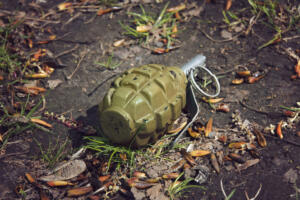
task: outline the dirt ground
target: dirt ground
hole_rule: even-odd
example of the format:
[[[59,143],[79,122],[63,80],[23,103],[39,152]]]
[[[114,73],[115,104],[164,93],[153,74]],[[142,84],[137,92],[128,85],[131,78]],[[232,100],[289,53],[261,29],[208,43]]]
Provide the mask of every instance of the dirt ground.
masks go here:
[[[48,87],[48,80],[62,80],[61,84],[53,89],[48,89],[46,96],[46,107],[48,111],[59,113],[66,113],[73,118],[84,122],[93,126],[97,126],[98,120],[97,106],[102,99],[115,77],[119,74],[130,68],[144,64],[157,63],[169,66],[180,66],[197,54],[202,54],[206,56],[207,67],[218,75],[223,75],[220,79],[221,89],[220,97],[224,98],[223,102],[230,105],[230,111],[226,113],[214,111],[209,105],[201,100],[202,96],[197,94],[200,109],[199,120],[206,123],[211,116],[214,120],[213,127],[223,129],[233,127],[232,115],[237,109],[241,114],[241,118],[257,124],[262,128],[286,119],[282,114],[281,106],[293,107],[300,98],[300,79],[290,80],[297,62],[285,53],[284,49],[290,48],[299,50],[300,38],[283,41],[258,50],[258,47],[274,37],[274,31],[260,24],[255,25],[247,36],[231,31],[234,38],[227,41],[221,31],[228,30],[224,25],[222,12],[225,1],[218,1],[214,3],[207,3],[198,16],[194,16],[186,22],[181,22],[178,27],[180,31],[177,37],[182,42],[180,47],[167,53],[158,55],[142,47],[138,43],[114,48],[111,43],[123,38],[130,39],[122,34],[124,31],[118,22],[127,23],[129,19],[127,14],[128,8],[100,16],[96,16],[93,12],[74,11],[73,13],[61,12],[56,19],[60,23],[48,25],[52,31],[59,39],[41,46],[56,55],[75,47],[74,51],[65,54],[57,58],[54,62],[60,62],[61,67],[57,68],[50,78],[42,80],[43,86]],[[207,190],[195,189],[189,189],[182,199],[224,199],[221,189],[220,182],[222,180],[227,196],[234,188],[236,191],[231,199],[246,199],[245,190],[252,198],[262,184],[261,191],[256,199],[270,199],[275,200],[296,199],[296,191],[294,186],[300,186],[300,138],[296,133],[300,131],[300,123],[296,122],[291,129],[283,129],[284,139],[280,140],[277,136],[266,136],[267,144],[265,148],[258,147],[260,158],[259,163],[244,170],[239,171],[235,169],[231,170],[222,167],[219,175],[212,169],[206,182],[202,184]],[[16,185],[24,179],[24,173],[39,170],[44,166],[39,162],[40,150],[33,137],[46,146],[50,141],[55,142],[59,136],[59,142],[70,141],[67,146],[69,152],[74,152],[82,143],[82,133],[71,131],[66,127],[58,123],[54,123],[53,134],[37,131],[31,134],[23,133],[13,138],[0,158],[0,199],[18,199],[14,191]],[[252,72],[262,72],[267,75],[257,82],[252,84],[245,83],[238,85],[234,85],[230,82],[236,78],[236,72],[246,67]],[[15,1],[2,2],[1,9],[6,10],[16,9],[21,11],[30,12],[33,8],[29,5],[29,1]],[[94,62],[104,62],[108,57],[109,53],[113,52],[113,61],[122,63],[116,69],[110,70],[100,67]],[[249,7],[248,0],[234,1],[230,10],[234,12]],[[46,1],[37,5],[46,13],[49,8],[54,8],[62,1]],[[158,12],[163,8],[165,2],[159,4],[155,3],[143,4],[146,10]],[[299,29],[287,32],[283,37],[291,37],[300,34]],[[176,0],[170,2],[169,8],[178,5],[184,1]],[[243,100],[249,106],[263,112],[255,111],[244,106],[239,102]],[[130,11],[140,12],[139,7],[133,6]],[[187,1],[202,6],[203,1]],[[242,15],[251,18],[250,10]],[[41,38],[48,34],[44,32],[37,36]],[[299,2],[294,1],[295,6],[299,8]],[[73,78],[67,78],[74,72]],[[209,34],[212,38],[207,37],[205,33]],[[74,20],[68,21],[75,16]]]

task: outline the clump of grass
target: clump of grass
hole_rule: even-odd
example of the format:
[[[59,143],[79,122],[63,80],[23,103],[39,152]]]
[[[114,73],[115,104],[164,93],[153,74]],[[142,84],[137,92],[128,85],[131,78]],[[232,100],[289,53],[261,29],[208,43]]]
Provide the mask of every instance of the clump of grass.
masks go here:
[[[292,29],[297,27],[300,20],[300,15],[295,7],[293,9],[292,5],[288,5],[288,3],[284,5],[280,5],[277,0],[268,0],[261,2],[262,1],[252,0],[248,0],[249,3],[251,7],[251,12],[255,15],[259,16],[261,15],[263,17],[261,21],[265,26],[275,31],[275,34],[274,34],[272,39],[258,47],[258,49],[261,49],[275,43],[280,41],[282,39],[282,35]]]
[[[56,140],[55,144],[53,143],[49,140],[49,143],[47,148],[45,150],[42,146],[40,142],[39,142],[34,138],[35,141],[39,147],[41,154],[41,158],[44,163],[46,163],[49,168],[53,168],[57,163],[61,161],[65,158],[67,154],[66,150],[66,146],[69,144],[69,140],[65,140],[64,144],[60,142],[60,138],[58,137]]]
[[[140,4],[141,13],[129,12],[128,15],[133,17],[134,19],[131,26],[122,24],[121,25],[126,32],[123,34],[130,36],[135,39],[138,39],[140,43],[143,43],[150,46],[155,46],[155,43],[165,40],[166,48],[169,49],[176,41],[174,35],[177,31],[177,20],[174,16],[174,13],[170,12],[166,12],[169,3],[167,3],[162,10],[158,16],[149,12],[146,12],[144,8]]]
[[[113,59],[113,54],[109,56],[106,62],[95,62],[95,64],[100,65],[98,66],[103,67],[110,70],[114,70],[115,69],[123,63],[121,62],[114,62]]]
[[[24,93],[20,96],[16,95],[15,86],[21,83],[22,84],[28,81],[23,77],[26,71],[30,71],[33,69],[28,69],[25,63],[27,59],[23,56],[21,56],[20,51],[12,41],[21,39],[19,38],[18,30],[22,25],[22,21],[13,21],[15,22],[8,23],[4,26],[0,27],[0,76],[5,80],[0,80],[0,83],[4,86],[0,88],[0,147],[1,149],[5,147],[9,138],[14,135],[18,134],[35,127],[45,130],[48,130],[38,125],[31,122],[30,119],[35,116],[37,110],[41,104],[42,99],[32,98],[32,96],[28,95]],[[12,22],[12,19],[7,20]]]
[[[205,187],[198,185],[194,185],[189,183],[195,180],[192,178],[188,178],[182,181],[180,181],[181,178],[184,174],[184,172],[182,172],[169,187],[167,191],[170,198],[172,200],[179,197],[185,193],[186,191],[186,189],[193,188],[199,188],[205,190]]]
[[[2,134],[0,136],[1,143],[0,145],[0,149],[4,148],[8,141],[11,136],[16,135],[34,127],[39,128],[45,130],[47,130],[38,125],[31,122],[30,119],[32,118],[36,111],[39,107],[42,101],[41,99],[33,108],[32,108],[28,111],[26,111],[26,107],[28,106],[30,97],[28,94],[26,102],[22,104],[20,109],[19,112],[13,113],[10,111],[8,109],[4,104],[0,102],[0,114],[2,115],[0,119],[0,130]]]
[[[127,147],[123,146],[119,146],[111,144],[107,138],[102,137],[98,137],[94,136],[96,137],[87,137],[83,138],[88,141],[86,145],[85,144],[85,148],[95,151],[98,155],[104,156],[108,158],[108,163],[107,172],[109,171],[113,163],[117,165],[116,169],[118,169],[123,165],[127,165],[131,167],[131,169],[133,169],[135,164],[135,155],[140,153],[142,151],[140,150],[133,150]],[[125,154],[126,159],[120,157]]]

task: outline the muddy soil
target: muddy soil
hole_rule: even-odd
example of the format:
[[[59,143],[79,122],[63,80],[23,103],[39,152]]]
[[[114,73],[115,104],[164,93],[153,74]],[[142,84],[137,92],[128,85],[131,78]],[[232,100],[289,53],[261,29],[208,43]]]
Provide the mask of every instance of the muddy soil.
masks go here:
[[[119,22],[125,23],[129,20],[126,9],[106,15],[95,17],[95,13],[83,12],[65,13],[59,16],[60,24],[50,24],[52,31],[59,39],[43,46],[49,50],[55,55],[72,48],[77,47],[74,51],[59,57],[60,64],[65,67],[58,68],[48,80],[44,80],[44,86],[48,85],[47,81],[59,79],[63,82],[54,89],[49,89],[46,96],[47,110],[56,113],[65,113],[75,119],[80,120],[97,127],[97,105],[102,99],[109,87],[115,76],[132,67],[152,63],[157,63],[169,66],[180,66],[197,54],[204,54],[207,58],[207,67],[215,73],[224,76],[220,78],[221,92],[219,96],[225,98],[225,102],[230,104],[230,112],[222,113],[213,111],[210,106],[201,100],[201,95],[196,96],[199,101],[200,111],[199,119],[205,122],[212,116],[214,120],[214,127],[223,128],[232,126],[232,113],[236,110],[240,110],[242,118],[258,124],[263,127],[278,123],[282,119],[280,105],[294,106],[300,96],[300,80],[291,80],[290,76],[294,73],[293,68],[297,62],[281,52],[283,48],[290,47],[294,49],[299,48],[300,38],[277,44],[258,50],[258,47],[273,37],[274,31],[263,26],[255,26],[252,32],[247,36],[242,35],[226,42],[220,33],[225,30],[222,12],[224,5],[224,1],[216,1],[205,6],[199,16],[194,16],[190,21],[180,23],[178,37],[182,42],[181,47],[168,53],[160,55],[151,54],[149,50],[141,47],[138,43],[122,47],[112,47],[112,42],[125,37]],[[227,195],[234,189],[237,189],[232,199],[246,199],[245,190],[251,199],[262,184],[262,189],[257,199],[296,199],[294,185],[300,185],[300,180],[296,178],[300,173],[300,137],[295,134],[300,130],[299,122],[294,129],[284,129],[284,140],[275,137],[267,137],[267,147],[258,149],[261,157],[259,163],[245,170],[239,171],[222,169],[220,175],[212,171],[207,182],[203,184],[208,190],[191,189],[181,198],[186,199],[224,199],[220,185],[221,179]],[[32,138],[33,136],[45,146],[59,138],[59,142],[70,141],[68,145],[70,152],[74,152],[82,143],[82,136],[80,132],[72,131],[60,124],[54,124],[53,134],[43,133],[39,131],[30,134],[24,133],[15,138],[8,146],[5,153],[0,159],[0,189],[1,193],[0,199],[17,199],[14,189],[18,181],[24,177],[24,173],[40,168],[38,159],[41,151]],[[267,71],[266,76],[254,84],[231,85],[231,81],[235,78],[236,66],[247,67],[252,71]],[[113,70],[101,68],[94,62],[104,62],[108,57],[107,52],[114,52],[113,59],[117,62],[122,62],[120,66]],[[16,1],[5,1],[1,9],[31,10],[26,0],[23,7]],[[232,12],[249,7],[248,1],[233,1]],[[157,12],[162,9],[164,4],[149,3],[144,5],[146,9]],[[60,1],[49,1],[39,4],[43,10],[55,7]],[[245,100],[247,105],[266,112],[262,113],[252,110],[241,105],[240,100]],[[291,169],[294,173],[294,180],[287,180],[284,175]],[[176,0],[170,3],[170,7],[177,5],[183,1]],[[285,36],[293,36],[300,33],[292,30]],[[81,14],[72,21],[67,23],[69,19],[77,13]],[[216,42],[204,35],[203,31],[209,34]],[[133,7],[131,11],[139,11],[139,7]],[[250,11],[244,17],[251,17]],[[73,78],[67,78],[74,72]],[[202,2],[194,1],[200,6]],[[291,141],[297,144],[288,143]]]

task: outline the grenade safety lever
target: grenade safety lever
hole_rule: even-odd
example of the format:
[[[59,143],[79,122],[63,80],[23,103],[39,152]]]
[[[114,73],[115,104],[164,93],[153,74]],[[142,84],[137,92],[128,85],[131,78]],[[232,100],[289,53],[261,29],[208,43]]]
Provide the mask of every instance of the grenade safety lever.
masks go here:
[[[180,131],[175,134],[178,134],[177,138],[173,141],[172,145],[176,144],[183,136],[186,131],[193,123],[196,119],[199,113],[199,109],[197,101],[194,93],[193,88],[195,88],[199,93],[209,97],[215,97],[219,95],[220,91],[220,86],[219,82],[217,78],[211,71],[206,68],[206,63],[205,65],[206,57],[203,55],[197,55],[187,63],[182,66],[181,68],[188,78],[189,82],[187,86],[186,99],[187,102],[186,107],[188,111],[190,114],[190,119],[186,126]],[[197,68],[200,68],[204,70],[213,77],[214,80],[216,84],[216,93],[214,94],[209,94],[205,92],[199,87],[194,78],[196,74]]]

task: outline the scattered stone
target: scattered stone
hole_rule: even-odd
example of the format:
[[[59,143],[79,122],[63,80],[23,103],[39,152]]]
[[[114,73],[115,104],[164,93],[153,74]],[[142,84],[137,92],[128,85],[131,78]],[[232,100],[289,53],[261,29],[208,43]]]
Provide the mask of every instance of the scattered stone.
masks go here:
[[[184,170],[184,176],[186,179],[190,178],[194,178],[196,175],[196,170],[188,168],[187,168],[185,169]]]
[[[296,183],[298,176],[297,171],[291,168],[292,169],[290,169],[283,175],[284,179],[284,181],[288,182],[293,184]]]
[[[272,161],[275,166],[281,166],[287,164],[287,160],[278,158],[279,157],[275,157]]]
[[[240,26],[235,26],[233,30],[237,33],[242,31],[246,28],[245,27],[242,23]]]
[[[158,184],[150,188],[146,191],[147,197],[151,200],[166,200],[170,199],[168,197],[164,195],[162,184]]]
[[[250,160],[247,160],[245,163],[238,165],[237,169],[240,171],[243,170],[247,169],[247,168],[257,164],[260,160],[258,159],[254,159]]]
[[[138,190],[137,188],[133,187],[132,186],[131,191],[135,199],[136,200],[141,200],[145,198],[146,198],[146,194],[145,194],[144,190]]]
[[[146,171],[146,173],[150,178],[154,178],[158,177],[158,172],[152,168],[148,168]]]
[[[59,86],[63,81],[59,79],[54,79],[56,80],[49,80],[47,81],[48,85],[49,88],[52,89],[53,89]]]
[[[231,39],[232,37],[232,33],[231,33],[226,30],[222,30],[221,33],[221,37],[223,37],[225,39]]]

